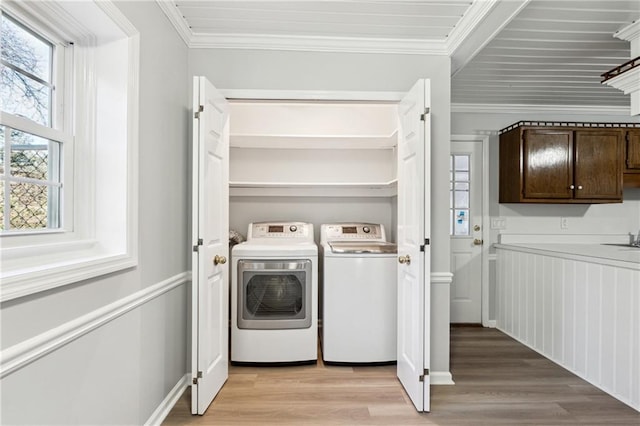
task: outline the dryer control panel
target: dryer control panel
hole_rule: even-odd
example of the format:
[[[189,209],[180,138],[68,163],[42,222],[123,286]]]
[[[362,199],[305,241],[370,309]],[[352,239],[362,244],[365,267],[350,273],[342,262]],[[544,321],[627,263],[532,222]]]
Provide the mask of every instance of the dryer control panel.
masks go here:
[[[304,240],[313,239],[313,225],[308,223],[300,222],[265,222],[261,223],[251,223],[249,226],[247,240],[256,238],[293,239],[300,239]]]
[[[340,223],[338,224],[326,224],[321,226],[321,243],[332,241],[380,241],[385,242],[386,238],[383,224],[361,223]]]

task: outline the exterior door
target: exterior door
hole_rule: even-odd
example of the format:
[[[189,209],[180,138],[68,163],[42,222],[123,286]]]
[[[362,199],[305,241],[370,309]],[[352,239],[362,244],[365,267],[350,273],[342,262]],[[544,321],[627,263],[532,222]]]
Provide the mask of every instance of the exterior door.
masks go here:
[[[229,296],[228,251],[228,195],[229,123],[229,107],[225,98],[203,77],[194,77],[193,105],[194,109],[193,134],[193,226],[192,289],[192,414],[203,414],[228,377],[228,300]]]
[[[397,237],[398,249],[398,333],[397,376],[418,411],[430,411],[430,379],[428,374],[430,362],[430,280],[430,247],[427,241],[430,234],[430,174],[426,173],[425,166],[430,163],[430,116],[428,112],[430,104],[430,86],[428,80],[419,80],[399,104],[399,120],[400,128],[398,146],[398,223]]]
[[[450,322],[455,323],[482,323],[482,250],[483,240],[482,217],[482,141],[453,141],[451,145],[450,170],[450,210],[451,266],[453,274],[451,290]]]

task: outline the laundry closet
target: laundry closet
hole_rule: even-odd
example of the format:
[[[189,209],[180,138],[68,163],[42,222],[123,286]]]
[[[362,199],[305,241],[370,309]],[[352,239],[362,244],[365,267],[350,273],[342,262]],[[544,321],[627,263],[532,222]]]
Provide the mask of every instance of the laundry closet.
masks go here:
[[[397,104],[392,102],[283,101],[265,101],[231,100],[229,180],[230,190],[230,228],[245,235],[249,223],[263,221],[288,221],[297,220],[313,223],[317,242],[321,223],[357,221],[383,224],[388,231],[388,240],[395,241],[397,198],[397,167],[398,115]]]

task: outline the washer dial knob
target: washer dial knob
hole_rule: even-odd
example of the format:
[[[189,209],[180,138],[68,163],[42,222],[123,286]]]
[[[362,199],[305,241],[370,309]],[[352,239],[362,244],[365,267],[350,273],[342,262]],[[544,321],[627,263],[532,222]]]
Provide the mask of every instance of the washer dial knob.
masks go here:
[[[364,226],[362,230],[363,230],[363,232],[368,234],[369,232],[370,234],[370,227],[366,226]]]
[[[296,232],[297,230],[298,229],[296,225],[291,225],[289,228],[290,231],[292,232]]]

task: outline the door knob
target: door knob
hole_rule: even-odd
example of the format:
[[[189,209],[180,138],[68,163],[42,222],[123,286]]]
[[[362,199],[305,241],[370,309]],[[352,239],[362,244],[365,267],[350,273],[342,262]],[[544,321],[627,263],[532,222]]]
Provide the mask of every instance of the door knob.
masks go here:
[[[409,265],[411,263],[411,259],[409,255],[404,255],[406,256],[400,256],[398,259],[399,263],[401,264],[405,264]]]
[[[227,260],[225,256],[216,255],[213,260],[214,265],[225,264]]]
[[[473,242],[474,245],[481,245],[483,244],[483,240],[481,239],[474,239]]]
[[[477,232],[478,231],[480,231],[481,227],[479,225],[475,225],[473,229],[473,230]]]

